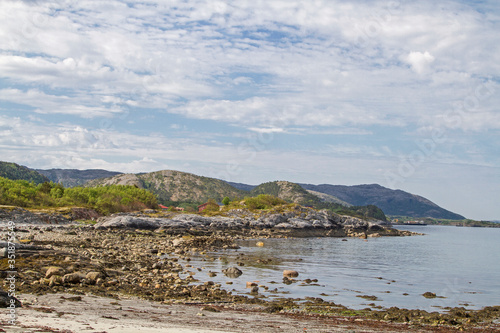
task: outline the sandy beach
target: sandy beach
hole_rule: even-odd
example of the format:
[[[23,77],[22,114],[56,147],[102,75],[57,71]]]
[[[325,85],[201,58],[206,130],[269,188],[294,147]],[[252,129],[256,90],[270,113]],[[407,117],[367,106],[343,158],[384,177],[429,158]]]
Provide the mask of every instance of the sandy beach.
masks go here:
[[[311,316],[299,316],[262,313],[263,307],[250,305],[196,304],[192,305],[178,304],[162,304],[133,297],[116,299],[89,295],[83,296],[76,296],[72,294],[60,293],[37,296],[26,294],[19,296],[25,307],[17,309],[17,323],[13,326],[7,324],[7,309],[0,311],[0,332],[16,333],[21,332],[146,332],[188,333],[249,332],[405,332],[411,330],[415,332],[428,332],[428,329],[411,329],[408,325],[384,323],[358,318],[344,318],[340,317],[322,318]],[[436,328],[436,331],[446,332],[446,330]]]

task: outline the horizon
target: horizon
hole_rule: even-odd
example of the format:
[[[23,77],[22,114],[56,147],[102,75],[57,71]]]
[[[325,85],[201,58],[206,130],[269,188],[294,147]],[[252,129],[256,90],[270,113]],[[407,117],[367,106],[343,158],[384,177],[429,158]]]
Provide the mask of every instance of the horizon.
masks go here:
[[[62,3],[4,0],[0,5],[0,157],[36,169],[99,169],[133,173],[172,169],[238,183],[258,184],[279,178],[298,183],[346,185],[375,184],[420,195],[448,210],[475,220],[500,220],[500,180],[500,42],[500,8],[495,1],[470,2],[462,0],[403,2],[274,0],[265,2],[181,1],[112,0],[101,3],[71,1]]]

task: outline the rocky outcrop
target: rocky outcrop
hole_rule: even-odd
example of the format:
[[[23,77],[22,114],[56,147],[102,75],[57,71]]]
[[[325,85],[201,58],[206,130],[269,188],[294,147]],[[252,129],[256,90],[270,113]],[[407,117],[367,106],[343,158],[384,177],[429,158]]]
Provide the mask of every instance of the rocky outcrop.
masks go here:
[[[282,212],[270,212],[257,217],[245,210],[232,211],[228,216],[207,217],[194,214],[180,214],[165,218],[154,218],[138,214],[119,214],[100,218],[94,228],[98,229],[109,228],[125,228],[157,230],[210,230],[239,231],[251,229],[258,230],[266,230],[277,233],[282,233],[298,237],[327,236],[352,236],[359,237],[374,233],[383,234],[387,231],[396,235],[397,231],[386,227],[383,221],[368,221],[353,217],[339,215],[326,210],[318,211],[311,208],[296,206],[293,210]]]
[[[3,209],[0,209],[0,223],[4,222],[13,221],[16,225],[23,224],[66,224],[72,222],[60,214],[34,213],[19,207],[15,207],[11,209],[7,208]]]

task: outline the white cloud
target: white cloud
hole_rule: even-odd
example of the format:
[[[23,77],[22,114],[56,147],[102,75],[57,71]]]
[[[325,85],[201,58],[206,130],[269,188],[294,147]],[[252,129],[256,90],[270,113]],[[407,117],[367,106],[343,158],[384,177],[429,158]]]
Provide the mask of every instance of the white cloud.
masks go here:
[[[434,62],[435,58],[427,51],[423,53],[421,52],[410,52],[410,54],[406,57],[406,61],[411,65],[413,70],[418,74],[422,74],[428,71],[428,69],[431,63]]]

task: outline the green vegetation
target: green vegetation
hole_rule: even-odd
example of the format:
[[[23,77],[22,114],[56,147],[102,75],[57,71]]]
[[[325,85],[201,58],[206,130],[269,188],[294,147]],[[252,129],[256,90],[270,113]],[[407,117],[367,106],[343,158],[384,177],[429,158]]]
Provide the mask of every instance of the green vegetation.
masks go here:
[[[251,210],[255,210],[270,209],[276,206],[281,205],[287,204],[287,202],[277,197],[267,194],[261,194],[256,197],[246,197],[244,200],[245,207]]]
[[[13,180],[26,180],[30,182],[34,182],[36,184],[40,184],[49,180],[48,178],[37,172],[28,168],[14,163],[6,162],[0,162],[0,177],[2,177]]]
[[[157,204],[156,198],[152,193],[134,186],[128,186],[116,185],[87,188],[80,187],[66,188],[59,184],[51,183],[47,182],[37,185],[33,182],[29,182],[24,180],[12,180],[0,177],[0,204],[16,206],[27,208],[54,207],[81,206],[91,208],[103,214],[107,214],[124,211],[134,211],[149,208],[156,208]]]
[[[222,204],[226,206],[229,205],[230,201],[231,201],[229,197],[228,198],[227,196],[223,198],[222,203]]]

